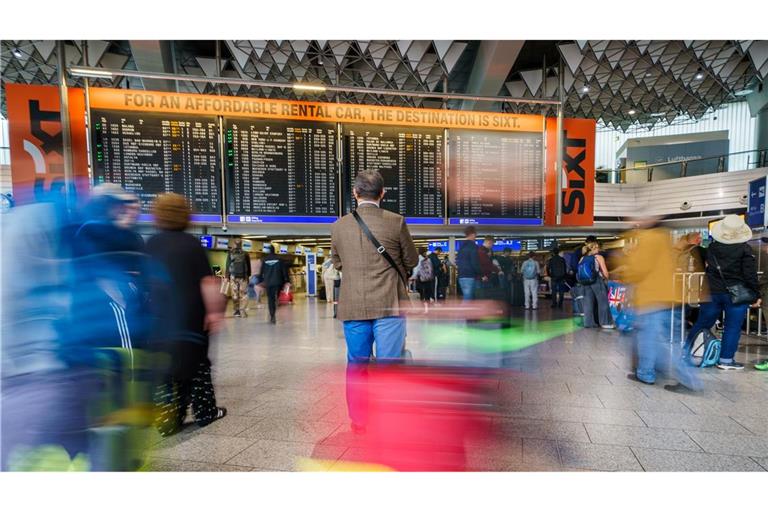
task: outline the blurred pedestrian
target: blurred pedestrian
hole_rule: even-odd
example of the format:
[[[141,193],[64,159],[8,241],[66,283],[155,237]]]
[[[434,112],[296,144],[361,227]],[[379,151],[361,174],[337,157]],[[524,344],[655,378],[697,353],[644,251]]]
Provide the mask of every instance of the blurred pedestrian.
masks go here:
[[[465,239],[461,244],[457,255],[456,262],[458,273],[458,281],[464,301],[473,300],[477,282],[481,280],[482,275],[480,265],[476,240],[477,235],[475,226],[468,226],[465,230]]]
[[[637,361],[635,372],[627,377],[646,384],[655,384],[657,368],[663,371],[671,367],[673,372],[672,377],[677,379],[678,384],[664,387],[673,391],[679,390],[681,386],[691,390],[701,389],[701,384],[687,358],[682,357],[680,344],[675,344],[670,348],[669,340],[670,322],[670,308],[675,307],[676,297],[673,279],[675,260],[675,255],[670,245],[670,232],[658,224],[654,218],[641,220],[639,229],[628,234],[627,238],[633,240],[630,250],[625,253],[624,273],[627,284],[631,286],[634,310],[636,315],[633,334],[635,338]]]
[[[335,282],[339,277],[339,272],[334,268],[331,252],[324,262],[322,266],[323,271],[322,275],[325,286],[326,300],[329,304],[334,302],[334,290]]]
[[[290,283],[290,280],[287,267],[277,254],[275,254],[272,246],[265,247],[265,255],[262,261],[260,280],[266,290],[268,302],[269,318],[270,323],[275,324],[278,300],[278,296],[283,288]]]
[[[724,312],[724,328],[722,338],[722,348],[717,368],[724,370],[742,370],[744,365],[733,360],[738,348],[742,325],[750,305],[757,306],[761,305],[757,272],[757,263],[751,248],[747,243],[752,237],[752,232],[741,217],[734,215],[727,215],[724,219],[714,224],[712,230],[713,242],[707,247],[707,262],[706,275],[709,283],[710,301],[702,303],[698,319],[691,329],[685,344],[689,347],[700,330],[712,328],[720,316]]]
[[[442,253],[442,249],[438,246],[428,256],[431,263],[434,275],[433,284],[433,302],[436,302],[445,298],[444,293],[444,289],[445,275],[447,271],[440,257]]]
[[[247,291],[248,281],[251,274],[251,263],[249,254],[242,249],[242,242],[240,238],[231,239],[232,246],[229,250],[225,266],[225,278],[229,279],[234,312],[234,317],[246,317],[248,301]]]
[[[565,259],[561,256],[561,250],[555,249],[552,254],[546,265],[547,273],[550,278],[550,285],[552,297],[552,307],[558,308],[562,308],[563,304],[564,294],[565,280],[567,272],[567,267]]]
[[[427,250],[425,246],[418,250],[419,254],[419,261],[413,272],[413,277],[417,291],[423,304],[426,312],[430,303],[434,301],[434,296],[435,278],[434,271],[431,259],[427,255]]]
[[[492,251],[495,240],[493,236],[488,235],[484,237],[483,243],[478,249],[478,259],[480,266],[481,277],[479,285],[482,288],[492,288],[498,285],[498,276],[500,269],[494,262]]]
[[[539,278],[541,271],[540,266],[533,252],[529,252],[526,260],[521,267],[521,271],[524,282],[525,309],[530,309],[537,310],[538,298]]]
[[[609,308],[607,283],[609,275],[604,257],[600,254],[600,245],[596,242],[587,242],[582,249],[583,254],[577,269],[577,277],[583,289],[583,298],[584,328],[601,327],[605,329],[614,329],[615,325]],[[595,308],[597,312],[598,323],[595,322]]]
[[[190,209],[185,198],[177,194],[163,194],[157,198],[153,206],[154,221],[159,233],[151,237],[147,244],[147,251],[166,279],[167,287],[156,287],[153,299],[162,327],[159,340],[169,358],[169,364],[161,383],[156,390],[155,401],[158,412],[156,426],[163,436],[173,435],[182,428],[189,404],[199,427],[205,426],[226,415],[226,408],[218,407],[211,376],[211,363],[208,356],[210,337],[222,328],[226,302],[213,275],[207,256],[196,237],[184,231],[189,225]]]
[[[347,400],[353,433],[364,433],[367,423],[367,367],[375,344],[377,362],[399,361],[404,355],[406,322],[401,313],[400,301],[408,301],[407,278],[409,271],[418,264],[418,254],[404,217],[379,207],[384,194],[384,180],[378,171],[363,171],[356,175],[353,190],[358,209],[338,220],[332,227],[332,246],[334,266],[343,273],[338,304],[338,318],[343,321],[347,350]]]
[[[252,265],[251,273],[252,273],[249,279],[248,295],[249,299],[249,304],[255,304],[255,309],[260,309],[263,307],[260,301],[265,288],[262,286],[260,277],[261,273],[262,259],[257,259]]]

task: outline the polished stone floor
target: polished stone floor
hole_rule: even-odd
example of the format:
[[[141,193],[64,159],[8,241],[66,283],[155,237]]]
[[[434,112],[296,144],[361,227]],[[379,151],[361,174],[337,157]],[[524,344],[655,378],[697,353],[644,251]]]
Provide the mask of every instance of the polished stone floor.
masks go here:
[[[754,371],[750,364],[768,355],[766,340],[743,337],[738,360],[748,365],[744,371],[699,370],[708,389],[695,395],[680,395],[663,390],[663,378],[654,386],[641,385],[625,378],[631,367],[631,338],[614,331],[581,329],[514,353],[505,363],[508,370],[499,382],[502,409],[493,421],[500,437],[495,446],[468,450],[470,467],[488,471],[768,471],[768,374]],[[175,437],[154,440],[150,468],[159,471],[297,471],[310,456],[326,461],[323,467],[332,469],[355,457],[356,439],[349,429],[344,394],[345,347],[340,323],[332,318],[332,306],[301,297],[294,306],[280,306],[277,325],[268,324],[265,309],[251,309],[248,319],[229,318],[227,328],[211,346],[217,401],[228,409],[229,416],[202,429],[191,424]],[[408,323],[408,346],[416,360],[432,356],[423,336],[424,327],[437,321],[414,317]],[[515,311],[529,331],[563,314],[551,311],[544,300],[539,311]]]

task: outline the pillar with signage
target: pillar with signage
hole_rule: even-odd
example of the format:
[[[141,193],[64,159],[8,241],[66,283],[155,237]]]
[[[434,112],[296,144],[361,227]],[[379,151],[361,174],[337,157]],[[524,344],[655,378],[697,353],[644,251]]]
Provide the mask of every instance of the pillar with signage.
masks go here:
[[[316,297],[317,293],[317,255],[312,252],[306,252],[305,257],[306,265],[305,269],[307,292],[307,297]]]
[[[749,182],[747,224],[753,228],[765,228],[768,224],[768,218],[766,218],[766,177],[763,177]]]

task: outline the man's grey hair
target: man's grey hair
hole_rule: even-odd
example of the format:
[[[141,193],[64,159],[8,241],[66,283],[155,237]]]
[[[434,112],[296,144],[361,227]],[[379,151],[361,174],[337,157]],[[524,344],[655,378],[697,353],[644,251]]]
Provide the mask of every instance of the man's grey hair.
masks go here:
[[[360,199],[373,200],[378,200],[380,197],[384,189],[384,182],[383,178],[379,172],[374,170],[366,170],[357,174],[354,184],[354,190]]]

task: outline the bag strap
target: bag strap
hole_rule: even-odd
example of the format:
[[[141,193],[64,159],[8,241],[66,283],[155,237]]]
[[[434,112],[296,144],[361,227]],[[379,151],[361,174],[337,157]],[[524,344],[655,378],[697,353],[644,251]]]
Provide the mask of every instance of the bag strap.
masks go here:
[[[352,213],[362,231],[375,247],[377,252],[384,257],[384,258],[389,264],[395,270],[407,289],[407,281],[401,271],[401,270],[392,257],[386,250],[384,246],[377,240],[356,210],[355,209]]]
[[[717,269],[723,282],[723,283],[727,285],[727,283],[725,279],[721,270],[721,267],[713,251],[712,253],[712,257],[715,263]]]

